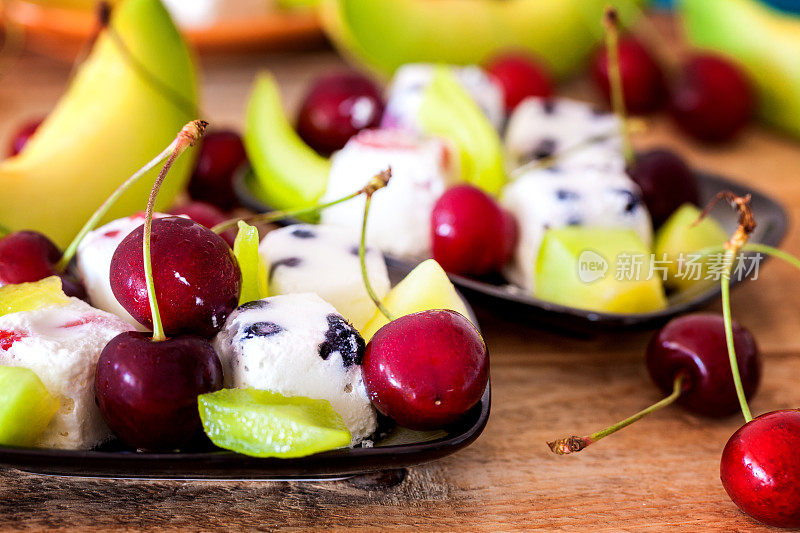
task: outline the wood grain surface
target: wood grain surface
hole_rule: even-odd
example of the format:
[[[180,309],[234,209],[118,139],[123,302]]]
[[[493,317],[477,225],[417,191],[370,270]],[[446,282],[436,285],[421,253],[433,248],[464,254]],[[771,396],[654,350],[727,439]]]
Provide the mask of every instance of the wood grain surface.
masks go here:
[[[660,398],[646,374],[642,359],[649,332],[581,340],[563,338],[529,325],[495,319],[491,309],[478,309],[491,357],[494,408],[488,426],[478,442],[452,457],[412,469],[333,482],[200,482],[107,480],[48,477],[0,469],[0,530],[61,529],[69,531],[122,530],[268,530],[283,527],[299,530],[338,529],[657,531],[757,531],[763,528],[739,512],[728,499],[719,482],[719,457],[726,440],[743,423],[740,415],[719,421],[702,420],[677,408],[666,409],[575,456],[557,457],[549,453],[545,440],[574,433],[587,433],[628,415]],[[749,283],[734,292],[734,316],[755,334],[765,359],[764,385],[752,405],[754,413],[800,405],[800,273],[772,260],[755,283]],[[793,218],[785,248],[799,255],[797,218],[800,213],[800,144],[772,132],[754,127],[733,145],[722,148],[699,147],[679,136],[665,117],[654,117],[649,133],[636,140],[639,146],[667,145],[684,154],[693,165],[721,173],[782,199]],[[314,76],[341,64],[331,51],[290,55],[204,58],[205,109],[214,126],[239,126],[250,84],[257,69],[272,68],[283,86],[289,108],[295,107],[305,84]],[[24,55],[0,82],[0,146],[5,147],[11,132],[21,121],[47,113],[63,89],[70,67],[44,58]],[[571,94],[594,97],[579,81],[566,89]]]

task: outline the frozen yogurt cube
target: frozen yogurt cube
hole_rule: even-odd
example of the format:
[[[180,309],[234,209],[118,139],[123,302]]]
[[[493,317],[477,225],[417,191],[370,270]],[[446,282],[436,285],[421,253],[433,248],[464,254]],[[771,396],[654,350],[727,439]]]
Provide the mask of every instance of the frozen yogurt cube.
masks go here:
[[[618,134],[619,122],[613,114],[598,111],[587,103],[566,98],[552,98],[530,97],[521,102],[510,117],[504,140],[510,169],[515,169],[527,163],[567,151],[590,138],[603,135],[607,140],[593,142],[566,154],[557,161],[553,168],[568,170],[588,167],[611,171],[622,171],[625,165]]]
[[[109,313],[93,308],[81,300],[72,297],[68,304],[48,306],[34,310],[8,314],[0,317],[0,365],[24,367],[36,373],[49,392],[59,400],[60,408],[36,443],[37,447],[81,450],[90,449],[107,440],[112,436],[95,402],[95,370],[100,354],[108,342],[121,333],[132,329],[130,325]]]
[[[225,386],[229,388],[253,388],[277,392],[286,396],[301,396],[329,401],[334,409],[343,419],[353,436],[353,444],[357,444],[374,433],[377,427],[377,415],[368,397],[362,378],[361,364],[366,344],[360,335],[333,306],[311,292],[275,296],[242,305],[229,316],[224,327],[214,340],[214,346],[220,356],[225,374]]]
[[[342,228],[324,225],[297,224],[270,231],[262,241],[259,250],[269,269],[269,286],[271,295],[310,292],[315,293],[334,306],[356,329],[361,330],[377,309],[366,291],[362,277],[359,256],[359,241]],[[390,282],[383,255],[373,248],[368,248],[365,257],[370,282],[378,297],[382,298],[389,292]]]
[[[372,176],[391,167],[392,177],[387,187],[376,192],[373,197],[368,224],[368,242],[385,253],[399,257],[424,259],[431,256],[430,218],[433,206],[441,194],[458,179],[453,163],[454,158],[448,145],[436,138],[420,138],[399,130],[365,130],[350,139],[344,148],[333,156],[328,185],[323,201],[331,201],[355,192],[365,185]],[[359,237],[362,224],[365,199],[363,195],[324,210],[321,216],[322,222],[347,228],[351,237]]]
[[[519,241],[513,260],[505,272],[510,281],[535,293],[534,280],[535,266],[544,233],[547,229],[573,225],[582,226],[633,229],[648,247],[652,241],[652,226],[649,214],[642,200],[640,191],[635,183],[622,171],[614,173],[588,168],[581,170],[564,171],[546,170],[534,170],[524,174],[507,186],[502,193],[501,202],[515,217],[519,226]]]
[[[400,128],[415,132],[420,132],[418,113],[424,97],[424,92],[433,79],[436,65],[432,64],[417,63],[404,65],[397,70],[388,91],[387,103],[381,123],[381,128]],[[462,86],[484,112],[491,123],[498,131],[504,126],[505,114],[502,90],[480,67],[472,65],[460,67],[456,66],[451,67]]]

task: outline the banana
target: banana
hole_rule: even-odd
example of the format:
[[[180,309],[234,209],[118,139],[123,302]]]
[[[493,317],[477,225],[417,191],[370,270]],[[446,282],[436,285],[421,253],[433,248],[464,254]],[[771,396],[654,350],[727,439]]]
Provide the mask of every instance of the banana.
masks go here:
[[[197,85],[193,62],[188,48],[159,0],[123,0],[114,10],[111,26],[135,59],[131,61],[108,32],[103,33],[63,97],[20,154],[0,163],[0,224],[12,230],[32,229],[43,232],[63,248],[94,211],[122,181],[162,150],[186,122],[196,118],[186,104],[197,108]],[[144,209],[153,179],[144,178],[123,195],[106,216],[107,221]],[[177,161],[159,196],[157,208],[169,205],[188,178],[194,157],[184,157]],[[180,103],[170,96],[180,95]],[[146,76],[136,64],[146,69]],[[148,76],[158,78],[156,84]]]

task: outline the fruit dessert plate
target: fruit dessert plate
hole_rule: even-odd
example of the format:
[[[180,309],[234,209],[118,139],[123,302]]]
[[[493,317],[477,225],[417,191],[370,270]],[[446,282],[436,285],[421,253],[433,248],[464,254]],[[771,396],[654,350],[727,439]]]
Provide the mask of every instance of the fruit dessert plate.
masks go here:
[[[298,458],[265,458],[253,457],[219,449],[212,445],[204,435],[190,443],[181,453],[135,452],[116,439],[89,451],[73,450],[0,447],[0,465],[36,473],[71,476],[129,478],[220,479],[318,479],[337,478],[383,470],[407,467],[424,463],[452,454],[474,442],[482,432],[488,420],[490,410],[491,388],[488,383],[479,402],[456,423],[437,430],[420,431],[403,428],[384,418],[379,419],[377,436],[372,442],[372,446],[347,447]],[[399,272],[391,272],[390,277],[394,285],[403,278]],[[473,310],[466,306],[471,320],[475,322]]]
[[[721,292],[716,282],[694,290],[677,291],[667,295],[665,308],[656,311],[632,314],[597,312],[561,305],[532,296],[520,288],[509,283],[499,275],[493,278],[476,279],[451,273],[449,278],[473,305],[485,307],[501,313],[515,320],[554,328],[565,333],[583,335],[614,331],[650,329],[664,323],[671,318],[702,307],[716,300]],[[778,246],[786,235],[788,220],[787,212],[778,201],[763,193],[724,177],[701,171],[696,174],[702,206],[721,190],[729,190],[738,195],[751,194],[753,212],[758,224],[751,238],[752,243]],[[236,193],[242,203],[249,208],[259,212],[269,212],[271,208],[258,199],[258,193],[252,192],[259,186],[249,168],[242,168],[235,181]],[[721,206],[711,211],[711,217],[720,223],[726,231],[736,227],[736,216]],[[417,262],[396,257],[389,253],[386,258],[390,271],[404,273],[413,269]],[[744,280],[734,279],[733,284]]]

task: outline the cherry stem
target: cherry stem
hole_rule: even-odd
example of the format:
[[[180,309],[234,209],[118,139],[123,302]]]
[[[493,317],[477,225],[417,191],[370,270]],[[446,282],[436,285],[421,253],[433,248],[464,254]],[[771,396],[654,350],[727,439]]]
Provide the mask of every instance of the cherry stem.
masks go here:
[[[339,199],[327,203],[314,205],[309,207],[299,208],[291,210],[277,211],[270,212],[243,218],[230,219],[214,226],[211,230],[218,234],[222,233],[238,225],[240,221],[251,225],[272,223],[289,218],[293,218],[315,213],[327,208],[349,200],[363,194],[363,188],[357,191]]]
[[[157,300],[152,267],[151,246],[151,236],[154,207],[158,193],[171,167],[177,158],[189,147],[194,145],[203,135],[208,123],[200,120],[196,120],[184,126],[176,140],[175,145],[161,171],[155,181],[149,197],[145,217],[143,243],[143,258],[144,270],[153,324],[153,341],[162,341],[166,338]]]
[[[538,159],[530,161],[514,169],[510,174],[510,179],[516,179],[522,174],[532,170],[540,170],[549,168],[555,165],[564,158],[575,153],[578,153],[591,146],[614,138],[616,134],[605,133],[591,136],[586,138],[575,144],[561,150],[554,154]],[[644,121],[640,119],[629,119],[628,130],[645,131],[647,127]]]
[[[366,264],[366,238],[368,217],[372,198],[372,193],[366,195],[364,210],[364,214],[362,224],[359,251],[359,258],[362,277],[367,293],[378,309],[390,322],[395,319],[394,315],[385,307],[375,292],[370,282]]]
[[[115,203],[128,189],[152,169],[162,162],[173,153],[180,143],[185,142],[186,131],[193,123],[188,123],[181,131],[173,141],[163,151],[128,178],[107,198],[84,225],[76,236],[65,250],[56,267],[57,271],[64,272],[77,251],[80,244],[87,234],[92,231]]]
[[[636,422],[642,418],[656,411],[673,403],[680,397],[683,392],[683,383],[686,378],[686,374],[682,372],[675,377],[673,385],[673,392],[668,396],[656,403],[617,423],[602,430],[583,437],[577,436],[572,436],[553,441],[547,443],[553,453],[560,455],[565,455],[580,451],[603,438],[616,432]]]
[[[634,155],[627,123],[627,113],[625,105],[619,58],[619,21],[618,14],[615,8],[611,6],[606,6],[603,18],[605,29],[605,43],[608,60],[608,70],[612,101],[612,107],[620,122],[619,127],[623,145],[623,153],[627,164],[632,165],[634,161]]]
[[[679,72],[681,59],[675,51],[675,46],[669,42],[662,32],[657,26],[635,1],[629,0],[624,0],[625,5],[624,12],[629,9],[635,13],[637,17],[636,24],[643,26],[640,31],[636,31],[636,25],[632,28],[637,37],[646,43],[648,49],[652,51],[657,58],[659,62],[671,75],[675,76]]]
[[[742,198],[729,191],[722,191],[711,200],[701,214],[697,221],[702,220],[719,200],[725,200],[739,212],[739,222],[737,228],[731,238],[725,244],[724,268],[721,278],[721,292],[724,324],[730,365],[736,392],[742,413],[747,423],[753,418],[745,395],[738,366],[738,359],[736,355],[733,335],[730,296],[730,282],[733,263],[740,250],[746,245],[750,235],[756,226],[750,206],[751,195],[747,194]]]

